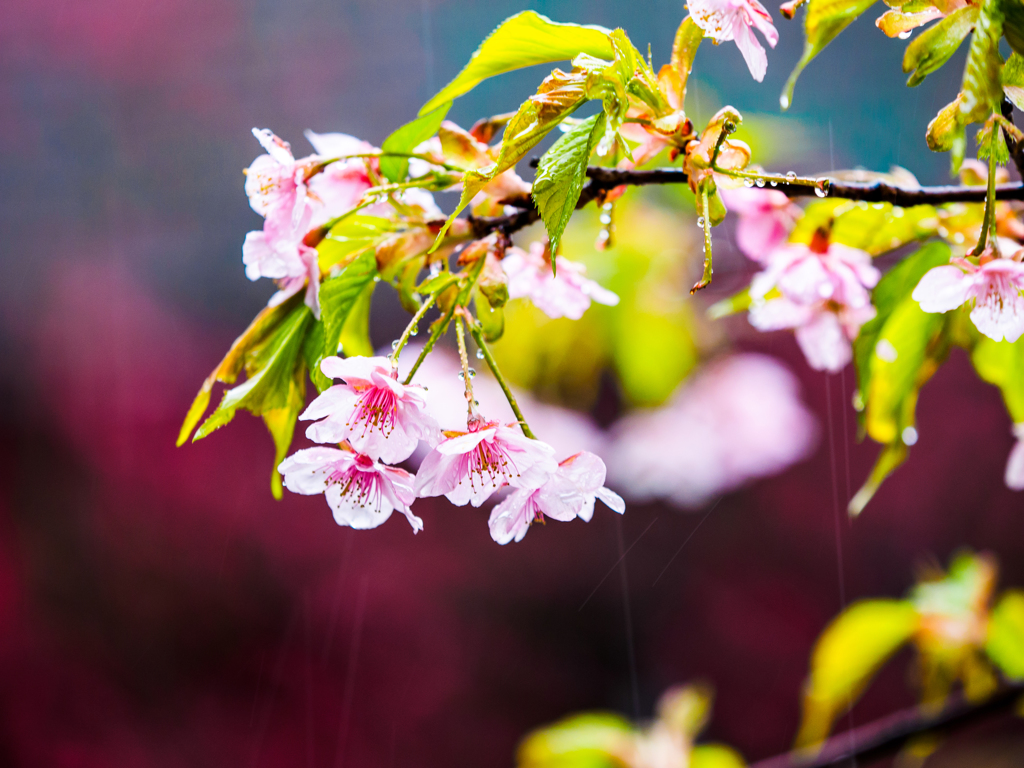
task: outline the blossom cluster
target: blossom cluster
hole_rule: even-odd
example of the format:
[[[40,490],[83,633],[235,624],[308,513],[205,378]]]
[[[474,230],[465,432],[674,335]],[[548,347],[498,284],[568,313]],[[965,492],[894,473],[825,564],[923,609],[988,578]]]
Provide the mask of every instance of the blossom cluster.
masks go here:
[[[326,376],[343,381],[325,390],[299,417],[312,422],[305,435],[317,443],[338,443],[338,448],[321,446],[299,450],[278,467],[288,490],[305,495],[324,493],[337,523],[360,529],[377,527],[395,511],[403,513],[415,531],[423,530],[423,521],[412,512],[411,505],[419,497],[445,496],[452,504],[479,507],[500,489],[509,488],[512,492],[492,510],[489,524],[492,538],[502,544],[522,539],[533,522],[549,518],[557,520],[591,519],[597,498],[621,514],[625,505],[618,495],[604,487],[606,468],[601,458],[584,450],[558,462],[554,448],[542,441],[524,436],[517,424],[488,420],[471,409],[463,430],[441,430],[429,407],[423,387],[399,383],[397,369],[389,357],[328,357],[320,366]],[[407,460],[423,440],[430,448],[415,475],[393,464]]]

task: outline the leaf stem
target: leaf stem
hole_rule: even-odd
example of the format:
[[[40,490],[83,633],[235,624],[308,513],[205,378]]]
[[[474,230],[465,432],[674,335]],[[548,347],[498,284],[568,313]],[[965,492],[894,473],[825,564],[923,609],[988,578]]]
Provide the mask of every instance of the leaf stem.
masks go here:
[[[436,299],[438,293],[431,293],[416,312],[404,331],[391,355],[392,364],[396,366],[401,352],[419,323],[426,311],[432,306]]]
[[[483,337],[482,327],[474,321],[469,324],[470,331],[488,366],[498,382],[525,436],[531,439],[537,439],[528,424],[505,377],[501,372],[490,350]]]

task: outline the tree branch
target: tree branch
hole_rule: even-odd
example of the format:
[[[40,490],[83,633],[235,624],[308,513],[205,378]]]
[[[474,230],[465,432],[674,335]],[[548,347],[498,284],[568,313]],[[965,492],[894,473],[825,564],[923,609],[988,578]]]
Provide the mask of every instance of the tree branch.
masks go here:
[[[936,732],[948,733],[974,724],[986,718],[1010,710],[1024,694],[1024,683],[1002,688],[983,703],[971,704],[959,696],[938,712],[918,707],[912,707],[830,738],[817,753],[792,752],[750,764],[749,768],[838,768],[846,765],[853,759],[869,763],[897,753],[911,737]]]
[[[934,205],[957,202],[983,203],[987,192],[984,186],[941,186],[906,188],[880,181],[868,182],[847,182],[831,179],[826,197],[874,203],[889,203],[903,207],[927,204]],[[600,195],[622,185],[633,186],[688,183],[687,174],[680,168],[665,168],[649,170],[628,170],[591,166],[586,170],[590,182],[583,188],[576,209],[584,207]],[[481,237],[498,229],[509,235],[539,220],[540,212],[525,199],[512,201],[523,209],[512,214],[498,217],[475,217],[470,219],[475,237]],[[1002,200],[1024,200],[1024,183],[1012,183],[996,186],[996,197]],[[774,188],[792,198],[816,195],[814,187],[781,182]]]

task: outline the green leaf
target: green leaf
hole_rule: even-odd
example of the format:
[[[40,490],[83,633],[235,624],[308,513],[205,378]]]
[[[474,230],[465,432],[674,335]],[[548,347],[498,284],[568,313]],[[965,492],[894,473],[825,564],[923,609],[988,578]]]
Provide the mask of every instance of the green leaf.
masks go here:
[[[806,747],[822,741],[829,733],[836,717],[851,706],[883,663],[911,638],[918,625],[918,614],[913,604],[905,600],[872,600],[854,603],[841,613],[825,630],[816,643],[812,654],[810,676],[804,693],[802,722],[796,741],[796,747]]]
[[[275,458],[271,476],[271,490],[275,499],[280,500],[283,495],[282,482],[278,467],[285,458],[293,439],[297,418],[305,402],[305,382],[306,364],[302,357],[294,368],[288,391],[287,402],[284,407],[263,412],[262,417],[275,445]]]
[[[735,750],[728,746],[715,744],[702,744],[694,747],[690,755],[689,768],[745,768],[746,764],[741,755]]]
[[[365,253],[346,267],[339,276],[322,282],[320,293],[321,313],[323,329],[323,342],[318,354],[309,358],[310,378],[321,393],[333,383],[320,370],[320,364],[325,357],[336,355],[347,323],[363,293],[369,288],[372,293],[373,279],[377,274],[376,261],[373,253]],[[350,340],[343,347],[346,356],[357,354],[372,354],[372,346],[369,353],[365,352],[366,346]]]
[[[912,87],[920,84],[926,76],[942,67],[948,60],[975,26],[980,12],[978,6],[966,6],[952,12],[938,23],[923,32],[907,47],[903,61],[903,72],[912,73],[906,84]]]
[[[748,287],[729,297],[720,300],[709,307],[706,313],[709,318],[715,320],[744,312],[748,310],[752,302]]]
[[[1024,6],[1019,2],[1011,1],[1003,3],[1003,10],[1005,14],[1003,33],[1011,49],[1019,56],[1024,55]]]
[[[906,301],[912,301],[911,294],[926,272],[935,267],[950,263],[951,251],[944,243],[935,242],[929,244],[900,262],[886,273],[872,292],[872,302],[876,309],[877,315],[862,327],[858,336],[853,343],[854,360],[859,389],[863,397],[868,396],[872,371],[872,360],[883,328],[898,305]]]
[[[336,265],[346,265],[358,255],[380,244],[395,231],[394,223],[386,218],[361,214],[355,214],[346,217],[336,224],[317,246],[321,270],[328,271]]]
[[[565,228],[574,212],[586,179],[586,171],[589,159],[604,132],[604,111],[580,122],[565,132],[541,158],[532,190],[532,195],[548,233],[551,253],[557,253],[558,245]]]
[[[593,713],[573,716],[545,728],[539,729],[528,735],[521,744],[517,752],[517,768],[617,768],[622,764],[614,756],[615,752],[623,746],[629,744],[634,730],[629,722],[617,715]]]
[[[1024,591],[1015,590],[1006,592],[992,611],[989,622],[985,650],[989,657],[1009,680],[1024,680]]]
[[[888,203],[873,203],[826,199],[812,203],[806,207],[804,214],[798,221],[789,239],[794,242],[810,243],[815,231],[822,227],[831,228],[830,240],[866,251],[874,256],[902,247],[908,243],[934,236],[939,223],[936,210],[933,206],[924,205],[907,208],[896,207]]]
[[[452,100],[437,102],[435,107],[424,113],[421,109],[420,116],[397,129],[385,139],[381,147],[382,152],[411,153],[415,147],[435,135],[451,106]],[[381,157],[380,162],[380,170],[385,179],[394,183],[405,179],[408,168],[408,157]]]
[[[613,59],[614,53],[608,35],[610,31],[602,27],[557,23],[533,11],[524,11],[507,19],[486,38],[457,77],[426,103],[420,111],[421,116],[466,93],[487,78],[529,66],[572,59],[582,52],[601,59]]]
[[[694,59],[699,46],[703,38],[703,31],[688,15],[678,27],[674,41],[671,62],[671,67],[677,79],[674,84],[677,90],[679,107],[683,107],[685,103],[685,98],[689,76],[692,70]]]
[[[700,360],[688,322],[676,312],[666,313],[644,306],[636,299],[624,298],[615,313],[615,324],[612,351],[617,375],[626,397],[631,404],[656,407],[666,401]]]
[[[867,479],[848,504],[848,514],[852,517],[856,517],[862,512],[884,480],[904,462],[908,454],[908,449],[904,441],[900,439],[883,446]]]
[[[1007,409],[1013,422],[1018,423],[1024,422],[1024,336],[1013,343],[1005,341],[997,342],[982,334],[972,352],[972,361],[978,374],[983,380],[1000,388]]]
[[[874,4],[875,0],[808,0],[805,18],[805,44],[802,56],[789,78],[780,101],[783,110],[788,109],[792,101],[793,90],[800,74],[807,64],[827,46],[836,36],[859,16]]]
[[[298,296],[279,305],[265,307],[256,317],[245,331],[234,341],[226,355],[204,382],[187,414],[176,442],[178,447],[186,442],[208,407],[213,387],[217,381],[227,384],[233,384],[242,369],[246,355],[250,349],[268,337],[302,298]]]
[[[296,366],[305,366],[305,361],[300,355],[305,334],[313,315],[304,303],[293,308],[268,337],[250,351],[246,364],[247,381],[225,392],[218,407],[196,432],[193,441],[201,439],[232,420],[238,408],[242,408],[256,415],[262,415],[269,411],[291,407],[294,400],[293,390]]]
[[[342,328],[339,345],[345,357],[360,356],[371,356],[375,353],[369,334],[369,320],[373,293],[377,284],[371,280],[363,289],[357,297]]]
[[[967,57],[962,86],[963,99],[960,105],[960,115],[964,123],[983,122],[992,114],[999,114],[1003,93],[1001,79],[1003,62],[999,52],[999,43],[1002,33],[1003,16],[998,0],[985,0],[981,8]]]
[[[482,329],[484,340],[489,343],[499,340],[504,332],[504,312],[502,307],[492,307],[489,300],[478,288],[474,294],[475,313]]]
[[[965,124],[960,111],[960,106],[963,102],[963,94],[959,94],[955,100],[941,109],[936,116],[929,122],[926,132],[926,142],[930,150],[937,152],[951,152],[951,172],[953,176],[959,172],[966,149],[966,141]]]

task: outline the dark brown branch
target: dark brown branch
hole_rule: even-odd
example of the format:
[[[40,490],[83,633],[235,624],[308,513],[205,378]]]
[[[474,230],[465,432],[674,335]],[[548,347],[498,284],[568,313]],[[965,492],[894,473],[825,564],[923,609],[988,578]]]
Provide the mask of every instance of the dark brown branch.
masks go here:
[[[915,707],[900,711],[884,718],[830,738],[816,754],[793,752],[753,763],[748,768],[837,768],[848,765],[854,757],[858,762],[869,763],[897,753],[911,737],[931,733],[947,733],[967,727],[994,715],[1001,714],[1011,709],[1024,694],[1024,683],[1002,688],[983,703],[972,704],[958,697],[938,712]]]
[[[870,203],[889,203],[903,207],[927,204],[934,205],[957,202],[984,203],[986,194],[985,186],[941,186],[905,188],[879,181],[871,182],[846,182],[832,179],[826,196]],[[583,189],[576,208],[582,208],[603,193],[622,185],[639,186],[687,183],[687,174],[680,168],[668,168],[645,170],[626,170],[591,166],[586,170],[590,181]],[[509,235],[539,220],[539,212],[524,200],[515,202],[522,205],[522,210],[506,216],[472,218],[475,236],[481,237],[498,229]],[[1024,182],[996,186],[997,199],[1005,200],[1024,200]],[[781,182],[774,188],[793,198],[815,196],[815,187]]]

